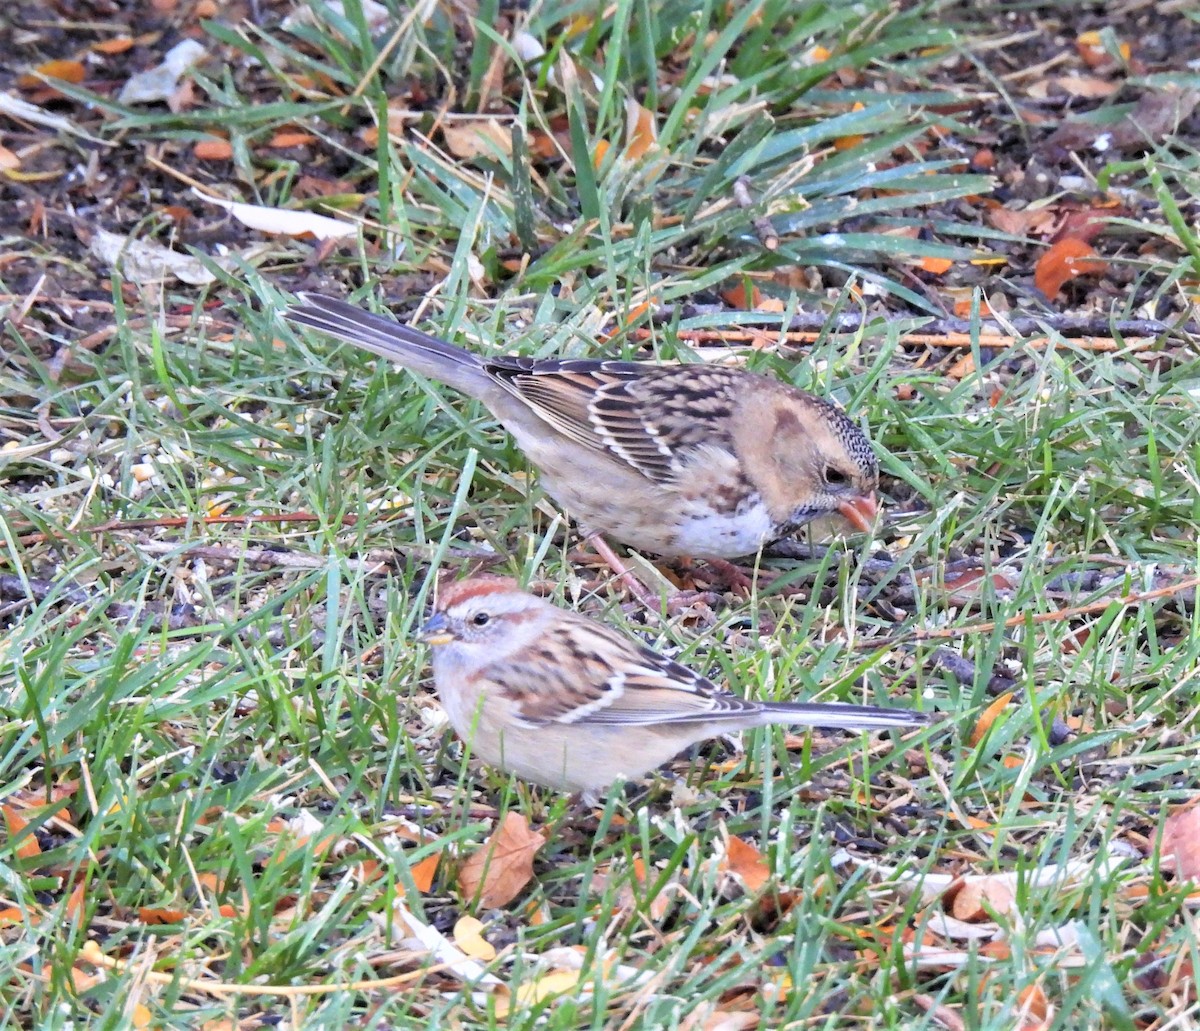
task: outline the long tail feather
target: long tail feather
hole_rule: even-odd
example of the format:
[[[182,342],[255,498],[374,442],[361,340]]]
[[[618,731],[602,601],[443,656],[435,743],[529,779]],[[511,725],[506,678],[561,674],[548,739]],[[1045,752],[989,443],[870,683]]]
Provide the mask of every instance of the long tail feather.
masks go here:
[[[313,293],[300,293],[296,304],[285,310],[284,318],[291,323],[320,331],[394,361],[404,367],[446,383],[477,398],[493,385],[479,357],[466,350],[406,325],[370,312],[341,300]]]

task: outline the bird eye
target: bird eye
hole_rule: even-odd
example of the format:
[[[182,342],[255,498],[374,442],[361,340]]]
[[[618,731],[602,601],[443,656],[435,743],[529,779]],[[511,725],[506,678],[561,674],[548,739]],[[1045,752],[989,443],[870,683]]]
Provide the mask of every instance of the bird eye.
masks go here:
[[[491,618],[489,613],[485,612],[478,612],[472,617],[472,622],[475,626],[480,627],[487,625]]]
[[[845,473],[833,466],[827,466],[824,471],[823,475],[825,483],[830,486],[841,486],[845,485],[849,482],[849,478]]]

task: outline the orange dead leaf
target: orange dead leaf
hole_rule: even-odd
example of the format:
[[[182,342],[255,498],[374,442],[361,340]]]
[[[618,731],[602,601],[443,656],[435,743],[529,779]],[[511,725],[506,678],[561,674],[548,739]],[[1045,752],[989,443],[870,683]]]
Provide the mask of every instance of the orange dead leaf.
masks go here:
[[[186,912],[176,909],[152,907],[142,907],[137,910],[141,922],[150,925],[166,925],[180,923],[186,918]]]
[[[762,890],[771,878],[770,869],[765,859],[756,847],[735,836],[730,835],[727,841],[726,852],[722,862],[722,869],[726,872],[735,875],[743,884],[747,892],[755,894]]]
[[[978,877],[965,879],[951,901],[951,915],[957,919],[969,922],[978,922],[992,919],[991,913],[1003,916],[1012,910],[1015,900],[1012,885],[1005,879],[994,877]]]
[[[17,811],[13,806],[6,804],[0,806],[10,841],[20,838],[15,847],[14,854],[20,859],[31,859],[41,854],[40,844],[32,833],[27,833],[28,823]]]
[[[936,275],[941,275],[948,271],[953,265],[953,261],[947,258],[931,257],[924,257],[919,264],[923,271]]]
[[[985,737],[1000,714],[1012,699],[1014,692],[1006,692],[994,700],[982,714],[973,729],[969,739],[969,744],[973,747],[977,746]]]
[[[415,886],[421,894],[428,893],[432,888],[440,858],[439,854],[434,853],[421,860],[409,869]]]
[[[107,40],[99,41],[92,46],[92,50],[98,53],[109,55],[119,54],[132,49],[135,43],[132,37],[120,36]]]
[[[1173,856],[1176,876],[1181,880],[1200,881],[1200,800],[1195,800],[1186,807],[1171,814],[1165,822],[1162,837],[1161,852],[1163,857]]]
[[[625,156],[631,161],[636,161],[648,153],[657,143],[657,127],[654,114],[631,98],[626,98],[626,141]]]
[[[500,825],[484,845],[469,857],[459,871],[459,885],[462,895],[467,898],[477,898],[481,907],[488,909],[502,907],[518,896],[533,876],[533,858],[545,843],[545,834],[531,830],[525,818],[514,812],[508,812]]]
[[[1096,68],[1112,62],[1112,58],[1105,48],[1100,31],[1093,30],[1081,33],[1076,40],[1076,49],[1084,63],[1090,68]],[[1122,61],[1128,62],[1132,53],[1130,43],[1120,42],[1117,47]]]
[[[312,133],[296,130],[282,131],[275,134],[268,143],[267,146],[274,149],[283,149],[305,145],[315,142],[316,138]]]
[[[1106,269],[1107,263],[1096,255],[1095,251],[1087,242],[1069,237],[1055,243],[1040,256],[1035,268],[1034,283],[1047,299],[1053,300],[1068,280],[1081,274],[1100,273]]]
[[[756,285],[745,280],[740,280],[731,287],[721,292],[722,299],[733,308],[741,310],[754,310],[762,300],[761,293]]]
[[[51,60],[36,67],[33,73],[23,75],[18,78],[18,86],[24,90],[36,89],[45,85],[44,79],[54,79],[65,82],[75,84],[82,82],[86,76],[86,70],[80,62],[71,60]]]
[[[607,141],[602,139],[597,142],[593,156],[593,165],[598,171],[601,166],[610,149],[610,145]]]
[[[1017,995],[1018,1008],[1023,1018],[1020,1023],[1021,1031],[1029,1031],[1044,1026],[1048,1020],[1052,1008],[1044,990],[1038,982],[1024,987]]]
[[[197,141],[193,147],[193,154],[198,160],[217,161],[231,160],[233,154],[233,148],[229,141],[221,139],[212,139]]]
[[[967,352],[960,357],[951,367],[948,371],[947,375],[951,378],[958,380],[962,380],[971,375],[976,371],[976,366],[973,354]],[[976,577],[973,583],[978,583],[978,578]]]
[[[0,909],[0,926],[7,926],[22,923],[23,919],[21,911],[13,907]]]
[[[65,914],[69,920],[75,920],[82,915],[86,893],[86,883],[84,879],[80,879],[69,894],[65,907]]]
[[[842,151],[852,149],[865,141],[866,137],[860,134],[854,134],[835,139],[833,145],[835,150]],[[852,112],[860,111],[865,109],[865,105],[861,102],[856,101],[851,108]]]

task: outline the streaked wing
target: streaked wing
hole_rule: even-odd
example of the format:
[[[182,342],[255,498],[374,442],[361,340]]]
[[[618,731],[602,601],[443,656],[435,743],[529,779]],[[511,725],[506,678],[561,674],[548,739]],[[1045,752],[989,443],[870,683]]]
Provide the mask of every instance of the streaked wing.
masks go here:
[[[696,365],[655,367],[637,363],[608,361],[537,361],[504,359],[488,362],[488,370],[560,432],[577,442],[619,458],[656,483],[671,481],[686,464],[690,453],[702,447],[731,446],[727,427],[734,405],[734,388],[745,373],[724,367]]]
[[[700,722],[757,709],[754,704],[717,691],[708,680],[682,665],[624,637],[609,628],[581,618],[552,629],[529,662],[516,667],[504,692],[519,719],[532,726],[556,723],[633,726],[669,722]]]

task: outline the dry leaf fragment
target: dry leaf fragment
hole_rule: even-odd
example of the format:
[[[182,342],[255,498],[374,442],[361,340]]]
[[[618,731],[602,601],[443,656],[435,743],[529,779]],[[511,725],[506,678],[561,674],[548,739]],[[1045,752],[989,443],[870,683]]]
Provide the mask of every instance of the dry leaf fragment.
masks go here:
[[[484,924],[475,917],[463,916],[455,924],[452,932],[455,944],[468,956],[484,962],[489,962],[496,958],[496,948],[483,937]]]
[[[18,86],[23,89],[36,89],[46,84],[44,80],[49,79],[75,84],[83,82],[86,76],[85,68],[80,62],[72,60],[52,60],[39,65],[31,72],[19,77],[17,81]]]
[[[310,235],[320,240],[349,238],[357,234],[357,225],[310,212],[247,204],[223,199],[192,189],[195,195],[208,202],[224,208],[245,225],[262,232],[293,236]]]
[[[459,872],[459,887],[464,898],[477,898],[481,907],[488,909],[501,907],[516,898],[533,877],[533,858],[545,843],[545,834],[530,829],[527,820],[518,813],[509,812],[487,842],[466,860]]]
[[[442,125],[442,134],[447,150],[454,156],[461,159],[508,157],[512,155],[512,134],[510,129],[501,125],[495,118],[478,118]]]
[[[998,697],[991,703],[980,717],[969,738],[969,742],[972,747],[977,746],[988,733],[1001,712],[1005,709],[1013,697],[1013,692],[1006,692]]]
[[[1082,274],[1101,273],[1107,268],[1107,262],[1098,256],[1093,248],[1082,240],[1069,236],[1055,243],[1043,253],[1036,264],[1034,276],[1035,284],[1048,300],[1054,300],[1068,280]]]
[[[732,874],[741,882],[748,893],[756,894],[762,890],[769,881],[771,876],[769,865],[763,856],[755,846],[731,834],[727,839],[725,854],[719,867],[723,873]]]
[[[1185,808],[1173,812],[1165,821],[1161,842],[1162,858],[1173,857],[1176,875],[1179,880],[1200,881],[1200,800],[1195,800]]]
[[[161,64],[155,67],[133,75],[125,84],[117,98],[120,104],[151,103],[170,99],[179,87],[179,81],[188,70],[206,57],[207,52],[201,44],[192,39],[185,39],[166,53]]]
[[[992,877],[965,878],[951,902],[951,915],[958,920],[973,922],[992,919],[992,914],[1004,916],[1012,912],[1015,902],[1015,892],[1010,878]]]
[[[194,256],[176,252],[152,241],[134,239],[104,230],[96,230],[89,244],[89,251],[108,267],[120,267],[126,280],[142,285],[174,278],[192,285],[207,285],[214,281],[215,275]]]
[[[5,804],[0,806],[3,816],[8,838],[10,842],[15,838],[21,837],[14,850],[14,854],[21,859],[30,859],[41,854],[40,845],[33,833],[27,833],[28,821],[12,806]]]
[[[626,140],[625,157],[631,161],[637,161],[658,144],[656,120],[653,113],[631,98],[626,98]]]

